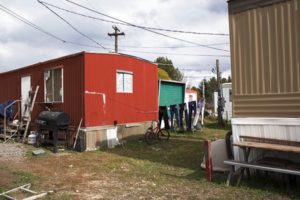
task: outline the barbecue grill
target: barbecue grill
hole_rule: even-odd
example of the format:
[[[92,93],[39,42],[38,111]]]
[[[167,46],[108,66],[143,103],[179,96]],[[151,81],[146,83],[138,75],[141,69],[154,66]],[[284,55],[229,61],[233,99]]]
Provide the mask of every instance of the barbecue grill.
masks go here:
[[[57,145],[59,144],[63,144],[66,146],[67,143],[69,138],[69,134],[68,130],[70,121],[69,115],[68,114],[64,112],[50,111],[42,111],[38,116],[35,122],[38,126],[37,145],[39,145],[43,143],[49,143],[53,144],[53,152],[56,153],[57,151]],[[64,138],[63,140],[59,140],[58,135],[60,133],[64,133]]]

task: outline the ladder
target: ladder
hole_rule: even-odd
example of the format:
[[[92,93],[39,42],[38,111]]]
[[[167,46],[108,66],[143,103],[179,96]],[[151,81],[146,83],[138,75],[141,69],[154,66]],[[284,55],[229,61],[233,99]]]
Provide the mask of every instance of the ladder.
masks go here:
[[[39,88],[39,86],[38,87],[37,85],[35,90],[32,90],[32,87],[30,91],[29,90],[29,95],[26,101],[24,107],[25,105],[24,112],[22,113],[20,125],[18,129],[19,129],[18,133],[19,132],[23,130],[24,130],[23,138],[23,142],[25,142],[27,135],[27,134],[31,120],[31,116],[35,103],[36,98]]]
[[[52,193],[53,193],[53,191],[45,192],[39,194],[39,193],[30,189],[31,185],[30,183],[29,183],[10,190],[2,193],[0,194],[0,198],[1,200],[3,196],[5,199],[16,200],[18,199],[12,196],[11,197],[12,193],[19,193],[17,192],[25,193],[30,195],[32,196],[25,195],[25,194],[23,195],[28,197],[23,198],[21,199],[26,200],[33,200],[44,197],[49,194]]]

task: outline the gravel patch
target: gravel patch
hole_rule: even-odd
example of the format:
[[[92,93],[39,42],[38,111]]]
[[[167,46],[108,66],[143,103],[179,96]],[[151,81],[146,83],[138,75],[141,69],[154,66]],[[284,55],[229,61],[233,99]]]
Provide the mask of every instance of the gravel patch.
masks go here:
[[[26,151],[25,147],[21,144],[20,143],[8,144],[0,143],[0,161],[10,161],[19,162],[23,160],[25,155]]]

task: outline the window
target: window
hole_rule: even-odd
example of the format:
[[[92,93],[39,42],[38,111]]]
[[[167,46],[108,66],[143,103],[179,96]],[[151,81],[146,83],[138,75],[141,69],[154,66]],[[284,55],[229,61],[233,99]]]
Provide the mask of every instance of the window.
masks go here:
[[[117,71],[116,80],[117,93],[132,93],[133,91],[133,74],[132,72],[122,71]]]
[[[44,73],[44,92],[45,90],[44,100],[46,103],[59,102],[63,102],[63,69],[61,68],[54,68],[56,69],[46,70]]]

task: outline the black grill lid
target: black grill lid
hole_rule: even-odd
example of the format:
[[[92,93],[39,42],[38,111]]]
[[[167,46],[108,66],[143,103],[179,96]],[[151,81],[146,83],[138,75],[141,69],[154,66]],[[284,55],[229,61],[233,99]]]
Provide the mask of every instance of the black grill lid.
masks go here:
[[[35,121],[40,125],[57,126],[65,126],[69,125],[70,121],[69,115],[68,114],[64,112],[50,111],[42,111],[38,116],[37,120]]]

